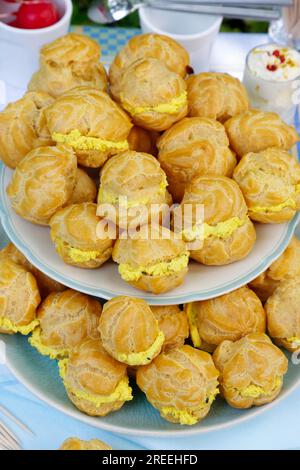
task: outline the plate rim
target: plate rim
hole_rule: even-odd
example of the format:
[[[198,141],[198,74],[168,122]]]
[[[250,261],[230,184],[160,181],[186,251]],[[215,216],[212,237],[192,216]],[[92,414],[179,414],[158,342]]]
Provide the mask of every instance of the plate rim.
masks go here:
[[[263,414],[273,408],[290,395],[300,386],[300,374],[293,385],[286,390],[282,390],[279,396],[272,402],[261,406],[249,408],[248,413],[243,416],[234,419],[230,421],[219,424],[212,425],[205,428],[190,426],[186,426],[181,430],[176,429],[172,430],[154,431],[149,431],[118,426],[113,424],[101,423],[101,418],[89,416],[82,413],[74,407],[74,412],[71,408],[66,410],[65,406],[58,403],[54,400],[46,396],[31,385],[9,358],[9,354],[6,355],[6,364],[12,373],[26,389],[43,402],[66,415],[99,429],[121,435],[127,436],[144,437],[177,438],[195,435],[206,434],[224,430],[236,426]]]
[[[289,243],[300,220],[300,211],[294,217],[287,225],[285,233],[269,255],[262,259],[260,261],[256,267],[249,271],[241,277],[237,277],[228,283],[216,289],[203,291],[199,294],[193,293],[182,295],[173,293],[170,297],[164,295],[163,297],[145,293],[137,292],[136,296],[145,300],[151,305],[172,305],[205,300],[223,295],[239,288],[249,283],[267,269],[283,252]],[[8,210],[5,204],[6,198],[4,181],[8,168],[0,161],[0,218],[4,230],[9,238],[34,266],[48,276],[67,287],[98,298],[108,300],[117,295],[116,292],[105,289],[89,287],[79,282],[67,278],[43,263],[35,256],[25,244],[16,231]]]

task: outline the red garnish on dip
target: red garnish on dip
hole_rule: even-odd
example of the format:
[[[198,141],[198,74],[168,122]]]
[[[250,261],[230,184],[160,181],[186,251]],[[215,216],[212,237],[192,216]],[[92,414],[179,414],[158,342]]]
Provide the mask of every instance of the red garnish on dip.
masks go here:
[[[278,67],[274,64],[268,64],[266,68],[268,68],[266,69],[273,72],[276,71]]]
[[[278,57],[280,57],[280,51],[276,49],[276,50],[273,51],[273,56]]]

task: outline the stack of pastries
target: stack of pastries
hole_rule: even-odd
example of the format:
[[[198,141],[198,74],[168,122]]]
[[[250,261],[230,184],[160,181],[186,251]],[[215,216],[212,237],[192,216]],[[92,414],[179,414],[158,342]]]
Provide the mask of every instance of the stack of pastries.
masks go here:
[[[246,89],[239,80],[225,73],[209,72],[194,75],[187,51],[173,39],[157,34],[142,34],[131,39],[115,58],[107,74],[99,60],[101,53],[99,45],[91,39],[79,34],[70,33],[43,47],[40,58],[40,68],[34,75],[23,98],[9,105],[0,115],[0,157],[14,171],[6,192],[16,213],[32,223],[50,227],[52,241],[62,261],[77,268],[98,269],[108,261],[117,262],[121,279],[136,288],[157,295],[178,287],[185,281],[191,263],[220,266],[243,260],[250,254],[255,244],[257,223],[275,224],[289,222],[300,209],[300,166],[289,152],[299,139],[297,132],[274,113],[251,109]],[[188,208],[193,208],[189,230],[177,223]],[[149,235],[143,229],[148,226],[154,227],[155,237]],[[195,209],[200,206],[204,209],[202,215]],[[157,233],[165,239],[157,241]]]
[[[92,40],[82,35],[68,34],[41,49],[40,67],[33,77],[24,96],[0,113],[0,157],[13,171],[7,194],[14,211],[28,222],[46,227],[57,253],[63,262],[76,268],[96,270],[110,260],[116,263],[120,277],[133,288],[158,295],[184,284],[191,262],[201,271],[203,265],[220,266],[244,260],[255,246],[257,223],[276,224],[290,221],[300,209],[300,166],[289,152],[299,139],[296,131],[274,114],[251,109],[246,90],[239,80],[224,73],[203,73],[192,75],[188,53],[172,39],[158,34],[145,34],[132,38],[116,57],[107,75],[100,61],[100,47]],[[69,399],[83,413],[101,417],[118,410],[133,399],[132,379],[164,419],[176,424],[193,425],[206,418],[218,394],[232,407],[247,408],[272,402],[280,392],[289,363],[280,347],[294,353],[300,348],[300,317],[298,303],[300,288],[300,242],[294,237],[282,256],[249,285],[214,299],[173,306],[151,306],[141,299],[122,295],[105,302],[67,288],[38,271],[12,243],[0,251],[0,333],[30,335],[29,342],[37,352],[58,363],[58,370]],[[73,439],[63,444],[62,449],[101,448],[98,442],[84,443]],[[180,225],[182,216],[191,208],[189,228]],[[115,227],[112,232],[104,227]]]

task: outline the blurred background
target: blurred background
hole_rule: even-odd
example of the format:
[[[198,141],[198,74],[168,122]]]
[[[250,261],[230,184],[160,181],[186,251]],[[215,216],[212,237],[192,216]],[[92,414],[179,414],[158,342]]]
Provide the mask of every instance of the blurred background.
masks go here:
[[[224,19],[222,24],[221,31],[226,32],[235,32],[258,33],[268,33],[268,22],[260,22],[247,20],[229,19]],[[87,16],[87,9],[91,4],[93,0],[74,0],[73,3],[74,10],[73,14],[72,23],[74,25],[90,25],[94,24],[89,19]],[[117,27],[140,28],[138,12],[136,12],[131,15],[123,20],[110,26],[111,27]]]

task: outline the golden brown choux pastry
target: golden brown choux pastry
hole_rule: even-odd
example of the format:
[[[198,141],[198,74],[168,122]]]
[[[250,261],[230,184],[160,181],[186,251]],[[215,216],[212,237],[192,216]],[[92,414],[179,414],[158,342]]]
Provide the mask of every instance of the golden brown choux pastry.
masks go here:
[[[300,276],[300,241],[294,236],[292,240],[282,255],[265,271],[250,283],[249,285],[263,302],[265,302],[273,293],[282,281],[295,278]]]
[[[183,78],[191,71],[189,64],[190,61],[188,53],[182,46],[173,39],[164,35],[149,33],[151,34],[141,34],[130,39],[126,45],[116,56],[110,67],[109,76],[112,96],[117,100],[119,99],[120,89],[120,82],[125,70],[134,62],[139,59],[151,58],[160,60],[169,70],[178,74]]]
[[[167,352],[172,349],[177,348],[183,346],[185,341],[189,335],[189,328],[187,316],[178,306],[174,305],[168,306],[151,306],[151,309],[158,323],[160,329],[163,333],[165,337],[165,340],[163,344],[162,351]]]
[[[229,147],[229,141],[224,128],[222,124],[211,119],[194,117],[184,119],[167,130],[158,141],[159,156],[159,160],[163,169],[166,172],[169,184],[169,190],[176,202],[180,202],[183,198],[185,187],[194,178],[202,175],[206,176],[211,175],[231,176],[236,163],[236,159]]]
[[[183,425],[194,425],[205,417],[209,412],[213,401],[218,393],[218,372],[209,354],[186,345],[180,347],[158,356],[151,364],[139,368],[137,372],[137,384],[146,395],[147,399],[160,413],[163,418],[173,423],[179,423]]]
[[[65,263],[82,268],[93,269],[98,268],[108,260],[111,256],[114,241],[109,238],[109,233],[103,233],[101,239],[97,228],[101,218],[96,215],[97,209],[97,205],[93,203],[83,203],[70,205],[58,211],[50,220],[51,238],[56,247],[56,251]]]
[[[76,181],[77,164],[76,157],[72,149],[66,146],[58,146],[56,147],[40,147],[28,153],[26,157],[20,162],[14,172],[10,183],[7,188],[7,194],[16,213],[25,219],[35,224],[47,225],[54,213],[68,203],[73,193]]]
[[[95,202],[97,195],[97,189],[96,185],[94,181],[85,171],[78,167],[77,172],[75,187],[70,200],[69,199],[69,204],[77,204],[87,202]]]
[[[186,87],[186,83],[180,75],[171,71],[161,62],[155,59],[140,59],[126,69],[121,79],[120,88],[120,101],[122,106],[131,116],[136,125],[151,131],[163,131],[171,127],[171,125],[185,117],[188,113],[188,107]]]
[[[249,106],[249,102],[246,90],[243,84],[236,78],[226,73],[210,72],[206,72],[190,76],[187,81],[188,92],[189,114],[191,116],[211,118],[223,122],[234,116],[238,115],[248,110]]]
[[[119,272],[123,280],[138,289],[156,294],[164,293],[182,284],[188,271],[189,253],[183,240],[176,238],[174,233],[165,228],[143,226],[143,230],[132,235],[126,239],[118,239],[113,250],[113,260],[119,264]],[[146,233],[148,228],[149,234]]]
[[[65,440],[61,446],[59,450],[68,451],[95,451],[108,450],[112,450],[112,447],[104,442],[97,439],[93,439],[88,441],[82,440],[78,438],[73,437]]]
[[[8,258],[0,261],[0,333],[6,333],[11,334],[16,333],[20,333],[27,336],[39,323],[36,317],[36,310],[41,300],[36,281],[33,275],[22,267]]]
[[[189,322],[191,337],[194,347],[200,348],[209,352],[213,352],[220,343],[225,340],[236,341],[242,337],[250,333],[265,333],[266,329],[266,315],[261,302],[254,292],[247,287],[242,287],[232,292],[210,300],[189,303],[185,305],[185,309]]]
[[[102,166],[109,157],[129,149],[129,145],[127,139],[132,126],[130,119],[127,115],[105,92],[87,87],[78,87],[66,93],[60,97],[50,106],[45,111],[45,115],[48,128],[53,140],[57,143],[66,144],[73,148],[76,153],[78,159],[78,163],[86,167],[98,168]]]
[[[262,333],[252,333],[235,342],[229,341],[223,341],[214,352],[213,357],[214,362],[220,373],[219,381],[221,393],[229,405],[235,408],[249,408],[252,406],[259,406],[271,402],[277,397],[281,390],[283,382],[283,377],[288,368],[288,360],[279,348],[273,344],[268,336]]]
[[[75,350],[71,354],[69,359],[64,359],[59,362],[59,370],[67,393],[70,399],[79,410],[91,416],[104,416],[112,412],[120,409],[126,401],[132,400],[132,392],[126,371],[127,366],[117,361],[107,354],[99,339],[95,340],[88,340],[83,343]]]
[[[29,339],[30,344],[38,350],[43,355],[48,356],[52,359],[66,357],[70,355],[71,351],[87,339],[90,338],[95,339],[100,337],[97,328],[102,309],[101,304],[95,299],[83,294],[67,288],[64,292],[51,294],[43,301],[38,310],[37,315],[39,326],[34,330],[32,335]]]
[[[137,126],[133,126],[128,137],[128,141],[130,150],[136,151],[138,152],[147,153],[156,157],[158,152],[156,145],[157,140],[160,134],[154,131],[148,131],[142,128]]]
[[[142,299],[133,298],[133,297],[120,296],[116,297],[109,301],[104,305],[102,314],[100,318],[98,329],[100,333],[102,345],[109,355],[113,357],[120,362],[133,366],[137,366],[149,364],[160,352],[165,339],[162,331],[160,330],[158,322],[147,303]]]
[[[260,152],[268,148],[273,147],[280,148],[284,150],[289,150],[299,141],[299,137],[294,127],[288,125],[282,121],[278,114],[270,112],[265,112],[253,109],[227,120],[225,126],[230,142],[232,148],[240,158],[251,152]]]
[[[114,210],[110,214],[104,211],[103,215],[107,219],[123,228],[126,228],[134,223],[138,226],[150,222],[151,217],[154,217],[168,209],[167,179],[165,174],[156,158],[151,155],[139,152],[129,151],[113,157],[104,165],[101,174],[100,186],[98,198],[98,206],[104,209],[107,204],[111,205]]]
[[[300,297],[300,277],[283,281],[282,281],[273,293],[268,299],[265,305],[267,315],[268,327],[268,332],[277,344],[292,352],[300,349],[300,311],[299,307]]]
[[[194,179],[187,187],[180,207],[174,210],[174,232],[182,231],[182,227],[177,227],[177,214],[180,214],[190,207],[194,209],[203,206],[204,212],[198,220],[197,210],[192,212],[192,228],[183,231],[183,237],[188,241],[197,243],[190,250],[191,258],[206,265],[225,265],[245,258],[253,248],[256,238],[255,228],[248,215],[248,209],[240,189],[236,182],[226,177],[218,176],[204,176]]]
[[[41,49],[40,62],[40,68],[33,76],[29,84],[28,89],[32,91],[44,91],[55,97],[57,97],[66,92],[78,86],[89,86],[99,90],[106,91],[108,86],[106,72],[104,66],[99,62],[101,50],[97,42],[87,36],[73,33],[70,33],[48,44]]]
[[[2,260],[9,259],[22,267],[27,271],[31,272],[35,278],[37,283],[41,298],[43,299],[53,292],[61,292],[67,288],[60,283],[50,278],[42,272],[35,268],[17,248],[11,243],[10,243],[0,251],[0,264]]]
[[[234,171],[233,178],[239,185],[242,191],[249,209],[249,215],[252,220],[264,223],[283,223],[291,220],[300,208],[300,166],[293,156],[286,151],[276,148],[271,148],[257,153],[249,153],[243,157]]]
[[[14,169],[21,160],[34,148],[54,144],[47,128],[45,124],[44,109],[54,101],[48,94],[41,92],[30,92],[25,94],[22,98],[15,102],[9,104],[0,114],[0,157],[7,166]]]

